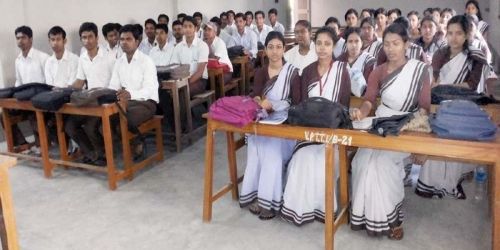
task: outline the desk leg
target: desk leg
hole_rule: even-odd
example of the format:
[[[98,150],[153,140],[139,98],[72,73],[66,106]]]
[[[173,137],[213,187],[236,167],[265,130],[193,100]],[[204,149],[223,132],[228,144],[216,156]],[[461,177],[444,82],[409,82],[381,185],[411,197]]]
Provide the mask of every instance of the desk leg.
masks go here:
[[[64,127],[63,114],[59,113],[55,113],[56,119],[57,138],[58,138],[60,154],[61,160],[65,161],[69,161],[70,159],[68,152],[66,137],[66,135],[64,131]],[[65,167],[66,169],[69,167]]]
[[[204,190],[203,213],[203,222],[210,222],[212,215],[212,204],[213,182],[213,166],[214,136],[215,132],[212,128],[210,120],[208,120],[207,125],[207,131],[205,153],[205,163],[204,186]]]
[[[334,248],[333,228],[334,224],[334,211],[333,207],[334,203],[333,199],[334,195],[334,149],[334,145],[330,144],[325,144],[325,189],[326,187],[325,194],[325,250],[333,250]]]
[[[123,156],[125,175],[127,176],[129,181],[133,179],[133,163],[134,165],[132,158],[133,158],[131,149],[130,142],[128,127],[128,123],[127,119],[124,115],[120,113],[119,116],[120,128],[122,143],[123,152]]]
[[[340,204],[339,208],[342,209],[347,207],[349,202],[348,185],[348,167],[349,165],[347,155],[347,147],[343,145],[338,145],[339,151],[339,162],[340,166],[339,167],[340,171],[339,176],[340,174]],[[345,213],[340,221],[340,224],[347,223],[347,217]]]
[[[193,130],[192,111],[190,103],[191,103],[189,87],[188,84],[183,90],[186,109],[187,122],[189,137],[188,135],[189,141],[189,143],[192,143],[191,133]]]
[[[236,148],[234,138],[234,133],[232,132],[226,132],[227,142],[228,167],[229,167],[230,180],[232,184],[232,196],[233,200],[238,200],[238,185],[236,155]]]
[[[500,250],[500,168],[500,160],[497,160],[496,164],[492,167],[493,181],[493,201],[490,201],[493,203],[493,207],[492,236],[492,249],[496,250]]]
[[[43,161],[44,174],[46,178],[50,178],[52,175],[52,169],[53,167],[51,161],[50,163],[49,150],[49,143],[47,138],[48,138],[44,116],[44,113],[41,111],[35,111],[39,136],[40,145],[41,151],[42,163]]]
[[[173,101],[174,117],[175,133],[176,143],[177,153],[181,152],[181,134],[182,130],[180,116],[179,94],[179,90],[176,88],[172,88],[171,91]]]
[[[1,235],[1,239],[2,249],[18,250],[19,248],[16,229],[14,209],[13,207],[11,187],[10,186],[7,167],[2,167],[0,170],[0,187],[1,202],[0,206],[1,212],[3,218],[3,222]]]
[[[13,151],[14,153],[14,142],[12,128],[12,124],[9,112],[9,110],[4,108],[2,113],[2,117],[4,126],[4,134],[6,139],[7,145],[7,151],[12,153]]]
[[[107,162],[107,166],[106,166],[108,174],[108,186],[110,190],[115,190],[117,186],[117,179],[114,160],[113,151],[112,133],[111,131],[110,116],[107,114],[105,114],[101,117],[102,121],[102,125],[103,133],[106,158]]]

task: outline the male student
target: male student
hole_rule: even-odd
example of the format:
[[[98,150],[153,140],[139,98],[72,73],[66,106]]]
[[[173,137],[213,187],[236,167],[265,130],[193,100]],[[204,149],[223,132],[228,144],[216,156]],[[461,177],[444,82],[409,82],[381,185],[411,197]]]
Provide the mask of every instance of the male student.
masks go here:
[[[39,83],[46,83],[44,72],[45,64],[49,56],[45,53],[33,48],[33,32],[31,28],[27,26],[21,26],[15,29],[15,35],[18,47],[21,51],[15,61],[15,68],[16,76],[15,87],[20,86],[24,84],[36,82]],[[28,119],[33,131],[35,139],[35,145],[30,149],[29,146],[24,136],[17,125],[12,126],[14,146],[21,146],[18,148],[22,151],[31,149],[27,151],[37,155],[40,155],[38,131],[35,116],[33,112],[17,111],[18,114]]]
[[[274,31],[277,31],[283,34],[284,34],[285,30],[283,25],[277,21],[278,17],[278,11],[274,8],[273,8],[268,11],[268,16],[270,23],[270,24]]]
[[[257,35],[258,41],[260,43],[259,47],[263,48],[265,43],[266,38],[269,32],[273,31],[273,30],[269,25],[265,24],[265,16],[264,12],[259,10],[255,12],[256,25],[255,26],[253,30]]]
[[[202,26],[203,19],[203,15],[199,12],[195,12],[193,15],[193,17],[195,20],[197,24],[196,36],[200,39],[203,39],[203,30],[201,26]]]
[[[174,46],[172,43],[168,42],[168,36],[169,32],[167,24],[156,24],[156,37],[157,45],[151,49],[149,55],[157,67],[158,66],[164,66],[169,65],[173,54]]]
[[[164,24],[168,25],[169,23],[169,19],[168,15],[164,14],[160,14],[157,19],[159,25],[160,24]]]
[[[60,88],[71,86],[76,79],[79,57],[72,52],[65,49],[65,46],[67,42],[65,30],[59,26],[53,26],[48,33],[49,43],[54,54],[48,58],[45,65],[45,76],[47,84]]]
[[[142,41],[140,44],[139,48],[144,54],[148,55],[151,49],[155,46],[156,46],[155,36],[156,22],[152,19],[147,19],[145,22],[144,28],[144,32],[146,36]]]
[[[245,11],[245,15],[246,27],[252,30],[255,28],[255,24],[253,23],[254,15],[251,11],[247,11],[246,13]]]
[[[119,33],[118,33],[121,27],[122,26],[118,23],[106,23],[102,28],[102,33],[106,41],[106,46],[103,47],[111,58],[116,59],[120,57],[123,53],[118,41],[119,41]]]
[[[81,89],[85,87],[89,89],[101,87],[107,89],[111,76],[112,70],[115,60],[109,57],[104,49],[98,46],[98,28],[94,23],[86,22],[80,26],[79,31],[80,40],[85,48],[86,52],[80,55],[76,80],[73,84],[73,87]],[[103,140],[98,128],[100,119],[99,117],[71,115],[67,118],[64,128],[67,135],[77,143],[81,151],[81,155],[76,162],[98,165],[105,165],[106,163],[104,156]]]
[[[254,60],[257,56],[258,49],[257,42],[257,37],[255,33],[245,27],[246,24],[243,13],[239,13],[235,15],[235,19],[237,30],[233,33],[232,38],[227,45],[228,49],[234,46],[244,46],[244,53]]]
[[[175,20],[172,24],[172,30],[173,36],[171,36],[175,39],[168,41],[171,43],[175,46],[183,41],[183,33],[182,22],[178,20]]]
[[[204,40],[207,44],[209,48],[209,58],[217,60],[221,63],[228,65],[229,69],[224,75],[224,82],[229,83],[232,78],[233,67],[228,55],[226,45],[222,39],[217,36],[218,30],[219,30],[218,25],[214,22],[209,22],[204,25],[203,29],[204,33]]]
[[[135,25],[127,24],[122,27],[120,31],[120,44],[125,54],[117,60],[114,66],[112,76],[110,82],[109,87],[118,91],[117,94],[118,99],[127,103],[127,121],[130,126],[136,127],[153,117],[156,112],[156,105],[158,101],[158,88],[159,88],[156,68],[152,59],[137,49],[139,48],[141,32]],[[133,142],[135,156],[141,155],[143,148],[142,142]]]

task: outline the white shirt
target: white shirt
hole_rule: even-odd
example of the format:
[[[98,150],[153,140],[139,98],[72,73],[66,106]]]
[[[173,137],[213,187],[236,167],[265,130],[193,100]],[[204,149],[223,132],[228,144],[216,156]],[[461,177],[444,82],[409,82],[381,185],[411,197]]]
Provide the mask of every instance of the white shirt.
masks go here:
[[[108,42],[106,42],[106,46],[104,48],[109,56],[113,59],[117,59],[121,57],[123,53],[123,51],[119,44],[119,41],[112,49],[110,46]]]
[[[15,85],[16,87],[27,83],[45,83],[45,76],[44,72],[45,64],[49,56],[49,55],[34,48],[31,48],[25,58],[21,52],[16,59],[15,62],[16,80]]]
[[[253,23],[249,24],[251,25],[246,25],[246,28],[250,28],[248,29],[252,30],[256,28],[256,25]]]
[[[294,47],[287,51],[284,55],[285,61],[289,62],[294,66],[299,69],[299,74],[301,75],[302,74],[302,70],[310,64],[316,61],[317,61],[317,55],[315,50],[315,46],[314,42],[311,41],[309,48],[310,48],[307,54],[302,56],[299,52],[299,45],[294,46]]]
[[[250,52],[251,56],[251,57],[256,58],[257,56],[258,49],[257,42],[257,35],[253,32],[247,29],[243,29],[245,30],[241,36],[239,32],[235,32],[232,36],[232,38],[230,41],[227,45],[228,48],[239,45],[244,47],[244,48]]]
[[[224,29],[222,30],[221,31],[218,37],[223,40],[226,45],[230,42],[231,38],[232,39],[230,34],[228,34]]]
[[[76,79],[77,72],[78,68],[79,57],[66,49],[65,50],[62,57],[59,61],[54,54],[47,59],[45,66],[45,75],[46,83],[55,87],[64,88],[70,86]]]
[[[184,37],[182,42],[175,46],[174,54],[171,61],[172,64],[176,63],[179,64],[190,64],[190,77],[197,71],[198,63],[207,63],[208,61],[209,49],[207,44],[203,41],[195,36],[190,47],[188,45]],[[204,79],[208,79],[208,74],[206,66],[205,66],[202,77]]]
[[[273,27],[272,23],[271,26],[274,31],[277,31],[281,33],[282,34],[284,34],[285,30],[284,26],[282,24],[277,21],[276,22]]]
[[[225,30],[229,35],[233,35],[234,32],[237,32],[237,28],[235,22],[231,23],[233,24],[227,24],[227,26],[222,30]]]
[[[226,45],[223,40],[218,37],[215,37],[215,38],[211,45],[209,45],[209,48],[213,53],[216,57],[219,57],[219,62],[227,64],[229,66],[230,72],[233,72],[233,67],[227,51]]]
[[[259,31],[256,25],[255,28],[253,30],[257,36],[259,41],[264,45],[265,43],[266,38],[269,32],[273,31],[273,30],[269,25],[265,24],[263,24],[263,26],[262,31]]]
[[[174,48],[175,48],[173,44],[171,43],[166,43],[162,49],[159,48],[159,45],[157,45],[151,49],[149,55],[153,61],[156,66],[164,66],[169,65],[173,55]]]
[[[115,61],[109,57],[104,49],[98,48],[98,52],[96,56],[91,60],[88,55],[88,52],[84,53],[80,56],[79,61],[77,73],[77,79],[82,80],[87,80],[87,88],[89,89],[99,87],[107,87],[111,78],[113,67]]]
[[[150,99],[159,102],[158,91],[159,86],[157,76],[156,66],[150,57],[146,55],[137,49],[129,63],[127,59],[127,55],[124,53],[115,63],[109,87],[112,89],[118,90],[124,88],[131,94],[131,100],[146,100]]]
[[[345,46],[345,39],[341,37],[337,42],[334,49],[334,57],[337,58],[344,52]]]
[[[154,44],[149,43],[148,39],[149,38],[145,37],[140,44],[138,49],[142,52],[147,55],[149,55],[150,50],[155,46],[157,45],[156,39],[153,43]]]

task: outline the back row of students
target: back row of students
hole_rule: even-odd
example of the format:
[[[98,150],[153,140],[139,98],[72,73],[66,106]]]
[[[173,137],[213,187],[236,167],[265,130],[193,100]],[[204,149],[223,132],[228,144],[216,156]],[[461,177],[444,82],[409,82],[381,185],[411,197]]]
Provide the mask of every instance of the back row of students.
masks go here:
[[[296,23],[294,29],[298,45],[287,52],[283,51],[285,44],[282,34],[272,32],[266,37],[265,50],[270,63],[257,71],[252,96],[268,111],[281,111],[310,97],[320,96],[349,107],[351,95],[359,95],[356,91],[357,81],[353,74],[361,74],[367,83],[366,91],[362,94],[363,102],[360,107],[350,107],[352,120],[365,119],[375,108],[375,117],[385,117],[419,111],[429,113],[431,88],[445,83],[485,92],[484,81],[492,78],[491,68],[483,52],[472,44],[474,20],[464,15],[455,15],[448,20],[443,44],[434,43],[438,25],[431,17],[423,17],[420,27],[423,36],[419,39],[428,50],[432,45],[432,56],[427,56],[424,50],[410,40],[408,21],[401,16],[384,30],[380,41],[374,36],[376,27],[371,17],[363,18],[361,28],[349,27],[344,31],[345,49],[339,56],[332,56],[340,40],[334,28],[325,26],[316,31],[313,42],[310,40],[311,28],[307,21],[301,20]],[[316,220],[324,221],[325,204],[324,145],[308,142],[253,135],[248,135],[247,162],[240,195],[240,205],[263,220],[271,219],[277,215],[296,225],[302,225]],[[406,153],[360,148],[352,160],[352,204],[350,213],[351,229],[364,230],[371,236],[387,236],[398,241],[403,238],[404,161],[411,154]],[[447,195],[461,199],[466,197],[460,185],[463,175],[475,166],[456,162],[427,160],[426,156],[412,154],[415,164],[424,165],[420,174],[416,193],[423,197],[443,197]],[[370,49],[373,43],[379,43],[378,51]],[[338,156],[335,165],[338,174]],[[335,198],[334,207],[337,211],[337,202]],[[332,177],[336,183],[339,176]]]

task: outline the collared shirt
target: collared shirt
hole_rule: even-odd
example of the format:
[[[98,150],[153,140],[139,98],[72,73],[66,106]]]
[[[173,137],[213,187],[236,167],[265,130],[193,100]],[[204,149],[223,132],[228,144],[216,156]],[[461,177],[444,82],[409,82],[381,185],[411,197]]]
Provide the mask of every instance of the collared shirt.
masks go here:
[[[284,34],[285,30],[284,26],[282,24],[277,21],[276,22],[273,27],[272,23],[271,26],[274,31],[277,31],[281,33],[282,34]]]
[[[173,44],[171,43],[166,43],[163,48],[160,49],[159,44],[152,48],[149,54],[149,55],[157,67],[158,66],[164,66],[169,65],[173,55],[174,48],[175,48]]]
[[[228,34],[223,28],[220,33],[218,37],[223,40],[226,45],[229,43],[232,38],[230,34]]]
[[[287,51],[284,55],[285,60],[290,63],[294,66],[299,69],[300,76],[302,74],[302,70],[310,64],[316,61],[317,60],[317,56],[314,42],[311,41],[308,53],[305,55],[301,55],[299,51],[299,45],[294,46],[294,47]]]
[[[188,45],[184,37],[182,42],[177,45],[174,50],[174,54],[170,63],[186,64],[190,64],[190,77],[197,71],[198,63],[207,63],[208,61],[209,49],[207,44],[203,41],[195,36],[190,47]],[[208,78],[208,74],[206,66],[203,72],[202,78],[206,79]]]
[[[147,55],[149,55],[150,50],[155,46],[157,45],[156,39],[153,43],[154,44],[149,43],[149,41],[147,37],[145,37],[140,44],[138,49],[142,52]]]
[[[68,87],[76,80],[76,76],[78,68],[79,57],[66,49],[65,50],[62,57],[59,61],[54,54],[47,59],[45,66],[45,74],[46,84],[61,88]]]
[[[249,24],[251,25],[247,25],[244,27],[251,29],[249,30],[254,30],[256,27],[257,26],[253,23]]]
[[[82,80],[87,80],[87,88],[89,89],[99,87],[107,87],[111,78],[113,67],[115,60],[113,60],[109,57],[104,49],[98,48],[98,52],[96,56],[91,60],[87,52],[80,55],[77,73],[77,79]]]
[[[126,53],[123,54],[115,63],[109,87],[112,89],[118,90],[124,88],[129,92],[132,100],[148,100],[150,99],[158,102],[158,90],[159,86],[157,76],[156,66],[150,57],[146,55],[137,49],[134,54],[129,64]]]
[[[34,48],[31,48],[25,58],[21,52],[18,56],[15,61],[16,81],[14,86],[19,86],[28,83],[35,83],[33,82],[42,83],[46,83],[44,72],[45,64],[49,56],[49,55]]]
[[[238,32],[237,31],[236,23],[234,21],[232,24],[228,24],[224,29],[229,35],[233,35],[234,32]]]
[[[255,28],[253,30],[257,36],[259,42],[261,42],[263,46],[265,43],[266,38],[269,32],[273,31],[273,30],[270,25],[264,24],[263,23],[263,27],[261,31],[259,31],[257,26],[255,26]]]
[[[237,32],[232,35],[232,39],[230,41],[227,45],[228,48],[239,45],[244,47],[244,48],[250,52],[252,58],[256,58],[257,56],[258,49],[257,42],[257,35],[253,32],[247,29],[243,29],[245,30],[241,36],[239,32]]]
[[[215,38],[211,45],[209,45],[209,51],[210,51],[217,57],[219,57],[219,62],[226,64],[229,66],[230,72],[233,72],[233,67],[227,51],[226,45],[223,40],[218,37],[215,37]]]
[[[117,59],[121,57],[123,53],[123,51],[119,44],[119,41],[112,49],[110,46],[108,42],[106,42],[106,46],[104,48],[109,56],[114,59]]]

